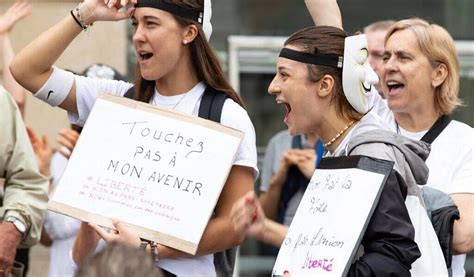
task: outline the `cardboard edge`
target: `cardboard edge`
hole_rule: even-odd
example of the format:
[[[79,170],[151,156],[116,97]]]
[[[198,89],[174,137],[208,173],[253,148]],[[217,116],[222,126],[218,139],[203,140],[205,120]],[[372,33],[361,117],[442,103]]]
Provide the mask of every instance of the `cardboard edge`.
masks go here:
[[[101,92],[97,99],[101,99],[117,104],[143,111],[153,113],[172,118],[195,124],[211,129],[233,136],[240,139],[243,139],[244,135],[242,131],[217,123],[213,121],[200,118],[176,111],[162,108],[147,103],[141,102],[123,97],[121,97],[102,92]]]
[[[140,237],[151,241],[155,241],[159,243],[182,251],[194,255],[197,253],[198,244],[197,244],[155,231],[125,222],[122,224]],[[47,209],[68,216],[73,217],[85,222],[91,222],[106,227],[114,229],[111,218],[90,213],[81,209],[77,208],[54,201],[49,201]]]

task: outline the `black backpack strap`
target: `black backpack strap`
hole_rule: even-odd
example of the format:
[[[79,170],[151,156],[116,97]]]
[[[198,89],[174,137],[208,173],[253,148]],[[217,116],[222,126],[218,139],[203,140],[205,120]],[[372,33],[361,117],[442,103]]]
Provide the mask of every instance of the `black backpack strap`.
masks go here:
[[[211,120],[215,122],[220,123],[223,106],[225,101],[229,96],[223,92],[207,87],[203,94],[200,105],[198,115],[200,118]],[[233,276],[233,272],[235,264],[235,260],[237,251],[237,246],[220,252],[213,253],[214,260],[214,264],[217,276],[222,277],[229,277]]]
[[[198,116],[202,118],[211,120],[215,122],[220,123],[223,106],[225,101],[228,97],[228,95],[222,92],[213,89],[208,86],[205,91],[201,100]]]
[[[124,95],[123,97],[131,99],[134,99],[135,89],[133,85]]]
[[[223,92],[215,90],[209,87],[207,87],[203,95],[199,109],[198,116],[202,118],[211,120],[215,122],[220,123],[221,116],[223,107],[225,101],[229,96]],[[125,98],[134,99],[135,89],[133,85],[124,95]]]
[[[433,125],[428,131],[420,140],[430,144],[431,144],[447,126],[451,121],[450,117],[446,115],[442,115]]]
[[[297,149],[303,149],[302,140],[302,139],[301,135],[296,135],[298,136],[293,136],[292,139],[292,148]]]

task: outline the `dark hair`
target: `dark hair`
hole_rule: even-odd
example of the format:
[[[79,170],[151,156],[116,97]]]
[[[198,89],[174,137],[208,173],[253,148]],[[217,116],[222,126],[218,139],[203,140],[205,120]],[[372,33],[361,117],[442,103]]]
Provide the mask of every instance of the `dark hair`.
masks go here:
[[[344,56],[344,41],[347,36],[346,32],[338,28],[330,26],[312,26],[298,31],[291,35],[283,45],[291,45],[300,48],[300,51],[313,54],[331,54],[340,56]],[[326,66],[307,64],[309,81],[316,82],[322,79],[324,75],[329,75],[333,77],[335,81],[334,88],[335,92],[330,101],[335,104],[337,112],[347,119],[354,120],[359,120],[363,115],[357,112],[349,103],[344,94],[342,84],[342,70],[335,68]]]
[[[75,124],[71,124],[71,129],[75,131],[80,134],[81,134],[81,133],[83,129],[83,127]]]
[[[137,276],[150,277],[163,276],[162,272],[156,267],[150,254],[141,249],[133,248],[126,245],[115,242],[113,242],[100,252],[93,256],[88,258],[84,263],[80,265],[76,273],[75,277],[100,277],[104,276],[113,277],[120,277]]]
[[[241,98],[230,85],[222,69],[216,54],[209,44],[204,34],[201,24],[195,21],[172,14],[180,26],[185,27],[185,26],[194,25],[198,28],[199,32],[196,38],[189,44],[192,62],[197,74],[198,79],[203,82],[208,86],[214,89],[225,93],[236,102],[242,106],[244,106],[243,100]],[[145,80],[141,75],[139,66],[137,64],[135,74],[135,91],[136,91],[134,99],[146,102],[148,103],[154,95],[155,81]],[[204,5],[203,0],[161,0],[164,2],[170,3],[191,9],[203,10]]]

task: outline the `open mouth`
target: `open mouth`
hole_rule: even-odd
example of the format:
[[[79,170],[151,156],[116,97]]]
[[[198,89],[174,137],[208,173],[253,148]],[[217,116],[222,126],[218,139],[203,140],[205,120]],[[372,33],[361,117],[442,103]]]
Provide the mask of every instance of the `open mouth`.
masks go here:
[[[396,81],[388,81],[387,83],[386,81],[386,86],[387,86],[389,93],[395,93],[400,90],[404,88],[405,85],[403,83]]]
[[[138,51],[138,57],[140,61],[145,61],[150,59],[153,55],[152,53],[144,51],[140,51],[139,53]]]
[[[288,103],[277,99],[277,104],[283,104],[285,106],[286,112],[284,119],[284,122],[287,124],[288,123],[289,115],[292,109],[290,104],[288,104]]]

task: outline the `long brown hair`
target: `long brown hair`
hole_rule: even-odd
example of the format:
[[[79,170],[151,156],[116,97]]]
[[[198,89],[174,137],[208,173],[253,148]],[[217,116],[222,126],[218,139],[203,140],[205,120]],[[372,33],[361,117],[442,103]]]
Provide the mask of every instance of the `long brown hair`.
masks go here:
[[[198,79],[206,84],[206,86],[225,93],[236,102],[244,108],[243,100],[241,98],[230,85],[223,71],[216,54],[208,42],[204,34],[201,24],[195,21],[171,14],[182,28],[193,24],[198,28],[199,32],[196,38],[189,44],[192,62],[193,66],[196,71]],[[154,94],[155,88],[155,81],[146,80],[141,76],[141,72],[137,63],[135,74],[135,94],[134,99],[149,103]],[[203,10],[203,0],[163,0],[161,1],[192,9]]]
[[[314,26],[302,29],[296,32],[289,37],[284,44],[298,47],[303,52],[314,54],[329,54],[343,56],[344,54],[344,43],[347,36],[346,32],[338,28],[330,26]],[[336,111],[343,117],[350,120],[359,120],[363,115],[357,112],[349,103],[344,94],[342,84],[342,70],[335,68],[326,66],[307,64],[309,81],[317,82],[323,78],[323,76],[328,75],[332,76],[335,80],[334,87],[335,92],[331,99],[331,103],[335,103]]]

